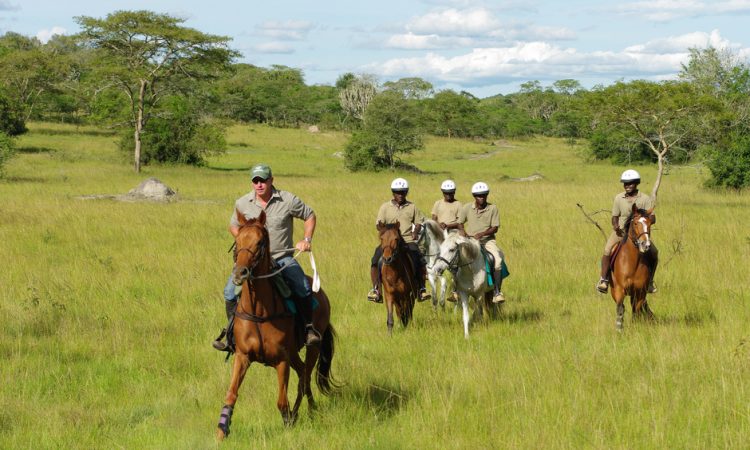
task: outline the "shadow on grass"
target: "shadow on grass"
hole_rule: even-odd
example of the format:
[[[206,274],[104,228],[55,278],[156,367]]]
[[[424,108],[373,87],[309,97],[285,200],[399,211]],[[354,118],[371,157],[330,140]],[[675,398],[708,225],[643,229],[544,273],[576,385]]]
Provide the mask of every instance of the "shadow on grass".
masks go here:
[[[653,320],[643,319],[636,319],[636,321],[642,324],[647,325],[663,326],[680,325],[691,327],[700,327],[709,324],[713,324],[717,323],[717,319],[712,311],[696,311],[687,313],[683,316],[661,316],[656,312]]]
[[[209,166],[205,166],[206,169],[211,170],[217,171],[232,172],[249,172],[251,168],[252,167],[229,167]]]
[[[343,389],[347,397],[351,397],[357,404],[364,405],[373,412],[376,418],[380,420],[389,418],[398,413],[408,402],[410,398],[410,394],[404,390],[398,387],[385,385],[371,384],[363,388],[357,388],[353,390]]]
[[[100,136],[114,136],[118,134],[118,132],[114,130],[107,130],[85,129],[63,129],[41,128],[37,128],[32,131],[34,134],[53,135],[77,135]]]
[[[532,310],[515,311],[507,314],[500,311],[499,315],[494,319],[497,321],[512,324],[539,322],[544,316],[541,311],[534,309]]]
[[[54,149],[48,147],[30,146],[23,147],[19,147],[16,149],[18,153],[30,154],[51,153],[55,151]]]

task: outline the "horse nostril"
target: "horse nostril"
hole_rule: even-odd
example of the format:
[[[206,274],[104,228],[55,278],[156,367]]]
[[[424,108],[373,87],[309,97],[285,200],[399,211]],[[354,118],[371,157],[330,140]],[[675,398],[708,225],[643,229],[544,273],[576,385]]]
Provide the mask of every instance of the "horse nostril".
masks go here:
[[[248,276],[249,276],[249,270],[247,267],[243,267],[241,271],[240,272],[241,277],[244,278]]]

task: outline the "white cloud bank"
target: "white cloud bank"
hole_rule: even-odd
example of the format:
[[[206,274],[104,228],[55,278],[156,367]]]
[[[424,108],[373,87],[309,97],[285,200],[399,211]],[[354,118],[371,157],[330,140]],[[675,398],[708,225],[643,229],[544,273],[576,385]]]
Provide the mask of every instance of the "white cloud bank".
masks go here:
[[[54,26],[51,30],[44,29],[37,32],[36,36],[39,41],[43,43],[47,43],[54,35],[64,35],[68,31],[64,28],[58,26]]]
[[[690,0],[652,0],[648,1],[640,1],[622,4],[612,9],[614,12],[625,15],[638,16],[654,22],[664,22],[682,18],[736,14],[750,14],[750,0],[726,0],[712,1]]]

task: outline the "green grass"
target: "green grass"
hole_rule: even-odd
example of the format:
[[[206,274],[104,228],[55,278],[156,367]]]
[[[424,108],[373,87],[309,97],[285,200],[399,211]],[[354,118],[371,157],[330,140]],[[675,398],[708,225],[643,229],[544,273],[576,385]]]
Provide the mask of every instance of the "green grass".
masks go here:
[[[231,265],[227,224],[234,200],[250,189],[247,169],[257,161],[272,164],[277,186],[296,193],[315,209],[319,220],[313,248],[339,335],[333,372],[345,386],[330,399],[317,394],[319,410],[310,418],[305,404],[297,427],[285,429],[276,408],[276,371],[253,364],[240,392],[228,448],[742,448],[750,438],[750,348],[749,313],[750,195],[705,190],[701,185],[707,174],[697,167],[671,167],[660,189],[655,237],[663,261],[657,279],[660,291],[648,301],[659,318],[656,324],[633,323],[627,311],[624,333],[615,333],[615,308],[611,298],[594,293],[603,238],[575,206],[579,202],[589,210],[609,210],[622,167],[586,161],[584,149],[547,138],[489,144],[429,137],[426,150],[406,158],[425,173],[348,173],[339,157],[347,138],[345,134],[272,129],[262,126],[235,126],[228,131],[229,153],[212,159],[207,167],[147,166],[139,176],[116,150],[115,136],[93,129],[31,123],[31,132],[19,139],[20,155],[8,163],[0,190],[0,448],[213,448],[216,423],[228,384],[230,367],[209,344],[223,324],[222,288]],[[390,197],[389,183],[396,176],[406,176],[412,187],[409,196],[426,214],[439,195],[439,182],[450,176],[458,182],[458,200],[468,200],[470,185],[481,179],[491,185],[490,201],[498,204],[502,220],[498,241],[507,254],[512,276],[504,283],[507,304],[496,321],[475,321],[468,342],[463,339],[460,314],[417,304],[409,329],[397,327],[392,338],[386,336],[385,307],[366,302],[369,259],[377,242],[374,220],[379,205]],[[151,175],[179,191],[180,201],[163,204],[78,199],[90,194],[123,194]],[[649,193],[656,167],[637,165]],[[512,179],[541,173],[545,179],[528,183]],[[596,215],[602,225],[608,222],[607,212]]]

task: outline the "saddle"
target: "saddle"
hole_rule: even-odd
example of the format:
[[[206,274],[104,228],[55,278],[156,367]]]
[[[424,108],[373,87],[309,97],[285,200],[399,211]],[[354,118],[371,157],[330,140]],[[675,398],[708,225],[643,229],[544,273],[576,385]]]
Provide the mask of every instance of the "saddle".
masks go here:
[[[487,274],[488,286],[494,286],[494,268],[495,260],[494,256],[489,252],[487,252],[484,246],[480,244],[481,251],[485,264],[485,270]],[[510,274],[504,259],[502,259],[501,262],[500,275],[501,279],[507,278]]]

